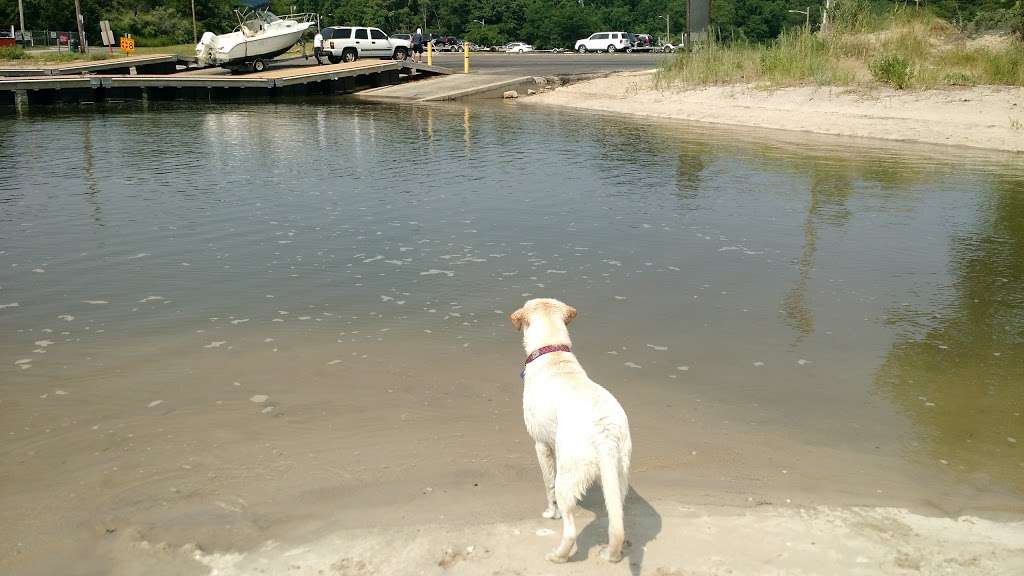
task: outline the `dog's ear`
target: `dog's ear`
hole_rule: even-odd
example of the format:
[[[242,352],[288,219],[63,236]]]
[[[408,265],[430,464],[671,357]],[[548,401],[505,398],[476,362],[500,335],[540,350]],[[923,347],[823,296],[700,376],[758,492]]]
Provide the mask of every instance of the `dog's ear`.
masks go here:
[[[573,307],[565,304],[565,309],[563,313],[563,320],[565,325],[568,326],[577,315],[577,310]]]
[[[524,309],[520,308],[514,312],[510,315],[510,319],[514,328],[517,330],[521,330],[525,317],[525,313]]]

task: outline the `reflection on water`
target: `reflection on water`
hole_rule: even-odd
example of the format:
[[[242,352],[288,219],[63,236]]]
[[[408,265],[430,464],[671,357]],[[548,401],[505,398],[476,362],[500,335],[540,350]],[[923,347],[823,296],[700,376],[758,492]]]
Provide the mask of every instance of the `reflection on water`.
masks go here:
[[[18,133],[19,146],[0,148],[0,170],[14,185],[0,189],[0,361],[1,387],[26,394],[19,404],[33,410],[60,386],[103,386],[103,362],[131,356],[141,366],[160,366],[162,353],[153,343],[171,334],[196,354],[223,354],[226,368],[233,352],[325,351],[321,364],[365,358],[359,344],[440,345],[497,355],[518,354],[504,316],[525,299],[539,294],[563,297],[582,311],[574,338],[589,365],[608,379],[701,395],[751,411],[754,420],[836,447],[918,457],[1022,491],[1024,324],[1024,177],[1010,159],[950,151],[835,147],[835,142],[793,144],[762,138],[754,142],[704,131],[559,112],[520,112],[499,106],[425,107],[316,103],[202,108],[179,107],[79,116],[0,118],[0,133]]]
[[[951,266],[955,279],[947,301],[926,302],[931,308],[923,310],[912,304],[895,310],[890,321],[896,327],[921,327],[893,344],[878,372],[876,382],[915,422],[928,456],[961,471],[992,476],[1024,490],[1024,465],[1017,445],[1024,431],[1024,348],[1024,179],[1017,177],[993,177],[993,186],[980,197],[977,225],[953,232]]]

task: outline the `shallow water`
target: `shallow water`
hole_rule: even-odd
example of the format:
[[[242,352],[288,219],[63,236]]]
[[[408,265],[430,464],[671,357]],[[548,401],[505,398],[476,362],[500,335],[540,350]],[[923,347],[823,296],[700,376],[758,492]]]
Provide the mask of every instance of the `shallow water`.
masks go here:
[[[358,433],[367,448],[411,419],[421,425],[408,435],[409,458],[430,449],[423,434],[448,435],[466,470],[492,466],[467,455],[488,452],[487,442],[515,438],[525,468],[533,457],[516,422],[520,346],[506,316],[530,296],[557,296],[580,309],[572,330],[576,349],[591,375],[621,398],[639,431],[636,474],[670,474],[699,455],[676,431],[706,428],[700,450],[716,451],[716,437],[740,426],[749,439],[783,436],[785,449],[764,448],[768,461],[801,460],[793,445],[827,449],[837,463],[876,457],[910,475],[922,498],[944,500],[953,508],[987,492],[1018,500],[1024,492],[1024,172],[1020,157],[689,126],[498,105],[415,107],[346,102],[117,109],[94,113],[44,113],[0,119],[0,154],[0,404],[5,503],[10,505],[64,491],[76,478],[97,476],[87,493],[111,499],[107,473],[132,469],[126,490],[151,482],[185,483],[207,437],[219,461],[237,458],[270,418],[299,444],[341,442]],[[721,456],[715,473],[727,484],[783,467]],[[367,470],[385,466],[359,451],[335,457],[354,487],[373,481]],[[156,460],[124,460],[160,444],[171,454],[173,477]],[[320,423],[318,405],[329,400],[348,404],[343,418]],[[835,467],[815,477],[813,457],[803,456],[811,483],[825,484],[845,473]],[[349,426],[364,409],[393,415],[369,428]],[[499,427],[465,409],[493,405]],[[272,475],[273,468],[239,467],[246,475]],[[698,426],[703,404],[715,417]]]

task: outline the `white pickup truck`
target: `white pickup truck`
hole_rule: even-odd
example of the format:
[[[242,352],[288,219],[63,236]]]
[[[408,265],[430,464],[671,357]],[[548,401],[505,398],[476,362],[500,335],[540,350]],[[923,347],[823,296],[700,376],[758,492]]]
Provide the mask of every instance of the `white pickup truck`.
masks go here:
[[[366,27],[349,27],[333,26],[321,29],[324,40],[323,50],[331,63],[350,62],[362,57],[392,58],[396,60],[405,60],[411,52],[411,46],[410,41],[389,36],[379,29]]]

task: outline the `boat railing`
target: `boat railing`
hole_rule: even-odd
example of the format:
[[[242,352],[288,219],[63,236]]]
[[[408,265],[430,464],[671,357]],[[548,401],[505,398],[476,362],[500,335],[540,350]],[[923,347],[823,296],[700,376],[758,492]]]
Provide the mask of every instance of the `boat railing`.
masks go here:
[[[295,14],[279,15],[278,18],[285,20],[293,20],[299,23],[317,22],[318,18],[318,13],[293,13]]]
[[[234,11],[240,24],[234,28],[233,32],[241,31],[245,32],[244,28],[252,29],[253,27],[248,25],[250,21],[257,20],[268,23],[278,20],[292,20],[298,23],[313,23],[318,22],[320,16],[316,13],[297,13],[282,15],[272,14],[269,10],[235,9]],[[268,15],[274,18],[268,18]],[[262,25],[258,28],[262,29]]]

